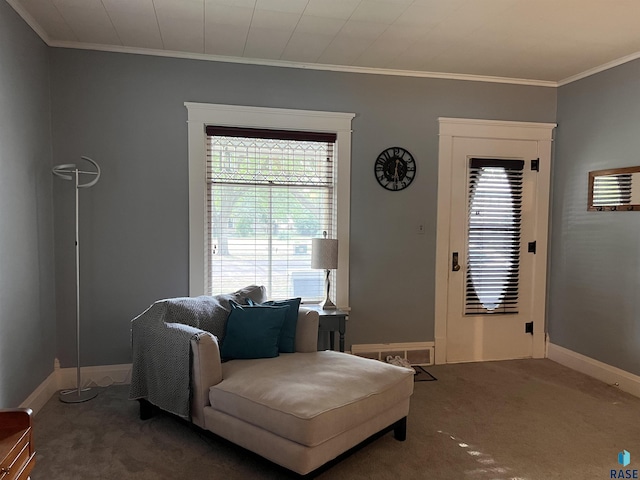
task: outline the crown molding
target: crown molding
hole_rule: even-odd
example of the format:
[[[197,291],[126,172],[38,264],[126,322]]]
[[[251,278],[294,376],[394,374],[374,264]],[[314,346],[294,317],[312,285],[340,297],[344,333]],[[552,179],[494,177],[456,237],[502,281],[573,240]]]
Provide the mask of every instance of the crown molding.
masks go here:
[[[51,39],[45,31],[39,24],[31,15],[22,5],[19,1],[15,0],[6,0],[7,2],[18,14],[47,45],[51,46]]]
[[[106,45],[67,41],[53,40],[18,0],[5,0],[9,4],[48,46],[52,47],[145,55],[240,64],[339,72],[440,79],[521,85],[557,88],[635,60],[640,59],[640,52],[636,52],[612,61],[557,81],[466,74],[377,68],[324,64],[315,64],[277,60],[256,59],[239,57],[229,57],[217,55],[141,48],[113,45]]]
[[[640,52],[635,52],[635,53],[628,55],[585,71],[575,75],[568,77],[557,82],[557,86],[560,87],[602,72],[613,68],[640,58]]]
[[[557,87],[557,82],[553,81],[475,75],[389,69],[323,64],[315,64],[295,62],[280,60],[271,60],[236,57],[230,57],[208,54],[150,49],[112,45],[106,45],[54,40],[47,42],[50,47],[90,50],[177,58],[208,61],[300,69],[352,73],[428,78],[509,84],[546,87],[553,88]]]

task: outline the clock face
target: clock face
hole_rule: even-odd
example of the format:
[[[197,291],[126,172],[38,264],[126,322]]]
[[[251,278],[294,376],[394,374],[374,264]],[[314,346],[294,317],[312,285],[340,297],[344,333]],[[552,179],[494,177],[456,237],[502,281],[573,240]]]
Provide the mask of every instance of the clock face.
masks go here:
[[[375,164],[375,175],[377,180],[381,186],[388,190],[395,191],[402,190],[410,185],[414,178],[416,173],[416,164],[414,158],[406,149],[398,147],[391,147],[383,151],[377,158]]]

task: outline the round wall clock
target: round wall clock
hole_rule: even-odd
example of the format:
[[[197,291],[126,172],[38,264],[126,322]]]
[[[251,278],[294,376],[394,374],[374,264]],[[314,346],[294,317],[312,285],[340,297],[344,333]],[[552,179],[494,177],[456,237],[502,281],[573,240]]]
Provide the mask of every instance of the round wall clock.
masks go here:
[[[399,147],[391,147],[386,149],[378,155],[375,164],[375,175],[378,182],[381,186],[388,190],[395,191],[403,190],[410,185],[414,178],[416,173],[416,164],[414,159],[410,152],[403,148]]]

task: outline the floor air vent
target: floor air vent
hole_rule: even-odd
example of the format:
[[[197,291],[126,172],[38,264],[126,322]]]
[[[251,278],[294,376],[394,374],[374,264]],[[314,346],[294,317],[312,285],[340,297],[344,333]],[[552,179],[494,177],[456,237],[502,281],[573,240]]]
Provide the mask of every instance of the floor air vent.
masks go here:
[[[387,356],[399,356],[408,360],[412,365],[421,366],[433,365],[434,361],[434,344],[431,342],[412,342],[408,343],[370,344],[354,344],[351,349],[351,353],[358,356],[384,361]]]

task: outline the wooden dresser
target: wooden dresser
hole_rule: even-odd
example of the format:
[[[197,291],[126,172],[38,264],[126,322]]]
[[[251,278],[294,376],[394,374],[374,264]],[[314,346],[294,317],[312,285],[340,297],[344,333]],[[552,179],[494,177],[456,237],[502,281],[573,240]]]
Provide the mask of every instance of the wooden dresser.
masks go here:
[[[26,480],[34,466],[35,462],[35,453],[32,440],[32,411],[29,409],[4,409],[0,411],[0,480]]]

